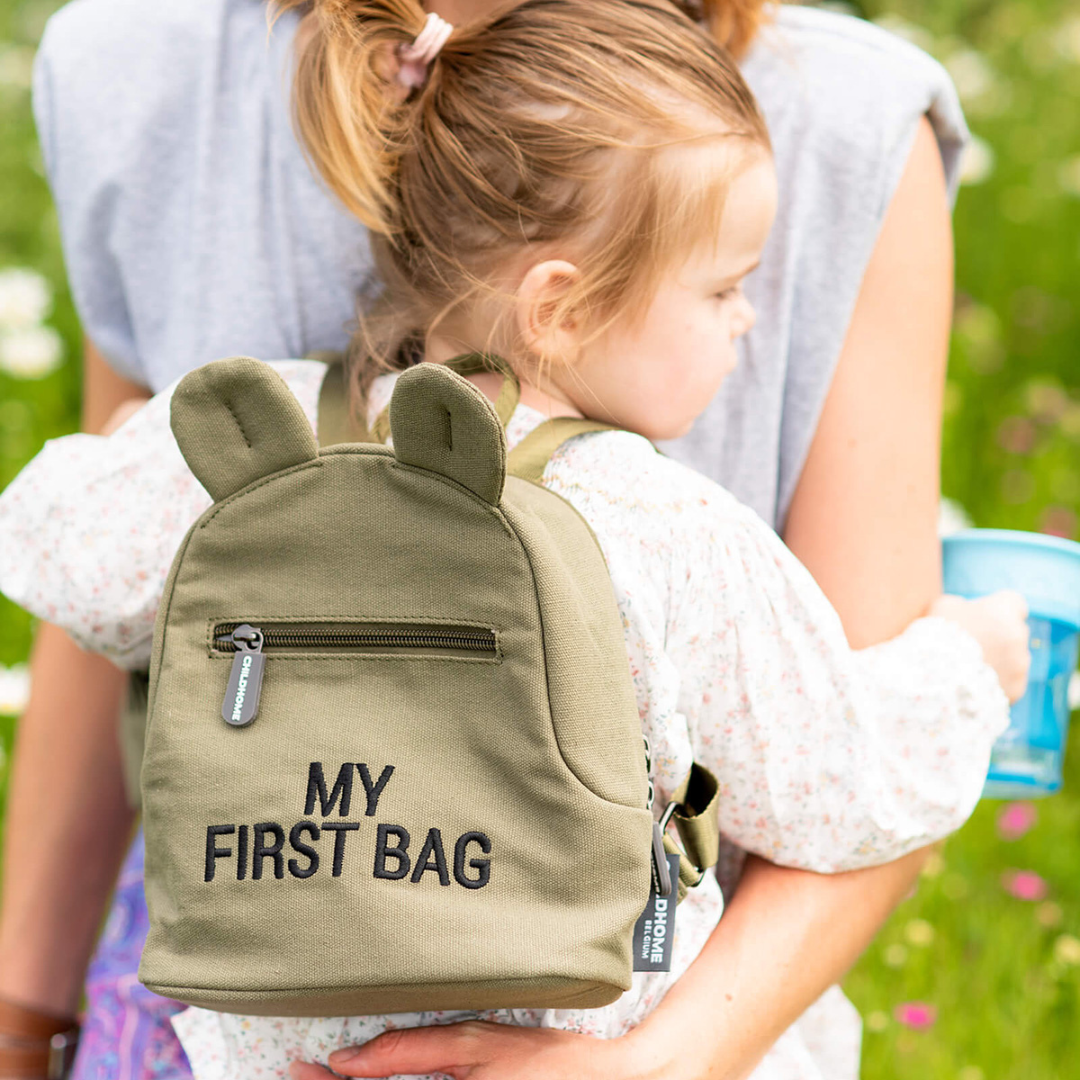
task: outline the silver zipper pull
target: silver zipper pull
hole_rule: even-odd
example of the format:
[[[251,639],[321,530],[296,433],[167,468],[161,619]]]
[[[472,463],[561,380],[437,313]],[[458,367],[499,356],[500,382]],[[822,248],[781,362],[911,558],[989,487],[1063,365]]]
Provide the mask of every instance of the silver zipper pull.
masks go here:
[[[243,727],[250,723],[257,714],[264,671],[265,657],[262,651],[264,640],[263,632],[247,624],[241,624],[232,633],[232,639],[237,647],[222,708],[222,718],[232,726]]]
[[[663,831],[659,823],[654,821],[653,825],[652,846],[652,868],[653,888],[657,895],[663,897],[669,897],[673,890],[672,881],[663,839]]]

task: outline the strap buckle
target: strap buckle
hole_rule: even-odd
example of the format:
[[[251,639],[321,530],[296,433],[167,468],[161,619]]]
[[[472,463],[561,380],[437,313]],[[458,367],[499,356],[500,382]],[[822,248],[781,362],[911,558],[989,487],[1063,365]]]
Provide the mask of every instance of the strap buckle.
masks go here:
[[[669,823],[673,815],[680,808],[681,803],[675,800],[671,800],[666,806],[659,820],[658,824],[661,834],[665,834]]]
[[[658,896],[669,897],[672,893],[674,888],[667,860],[664,838],[667,826],[679,805],[676,801],[668,802],[659,821],[655,821],[653,827],[652,858],[652,866],[654,887]]]

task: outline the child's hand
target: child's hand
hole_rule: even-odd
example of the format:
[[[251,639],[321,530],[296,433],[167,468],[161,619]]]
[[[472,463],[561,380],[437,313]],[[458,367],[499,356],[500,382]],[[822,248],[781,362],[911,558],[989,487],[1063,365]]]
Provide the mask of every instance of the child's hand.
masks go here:
[[[1009,702],[1016,702],[1026,690],[1030,665],[1030,654],[1028,646],[1029,630],[1027,625],[1028,607],[1023,597],[1014,591],[1004,590],[976,600],[967,600],[951,595],[941,596],[932,604],[928,614],[955,622],[972,634],[982,647],[985,660],[995,671]]]

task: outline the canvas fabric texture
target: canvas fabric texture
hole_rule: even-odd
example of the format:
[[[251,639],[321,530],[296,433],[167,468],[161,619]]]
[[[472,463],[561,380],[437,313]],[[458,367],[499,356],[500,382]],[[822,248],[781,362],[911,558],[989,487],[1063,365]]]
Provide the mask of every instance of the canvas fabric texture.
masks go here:
[[[617,609],[601,552],[583,519],[558,496],[506,472],[505,438],[496,412],[472,385],[446,369],[425,364],[401,376],[391,407],[394,450],[367,443],[317,449],[309,423],[279,376],[258,361],[236,357],[187,375],[173,398],[173,428],[188,464],[216,501],[190,531],[173,566],[156,626],[142,782],[150,929],[139,978],[159,994],[223,1011],[269,1015],[357,1015],[425,1009],[600,1006],[631,985],[631,933],[649,892],[652,827],[641,733]],[[284,625],[303,629],[474,628],[491,633],[495,646],[483,654],[428,647],[271,647],[269,633]],[[217,628],[242,623],[267,631],[259,711],[246,728],[223,720],[223,702],[234,656],[221,647]]]

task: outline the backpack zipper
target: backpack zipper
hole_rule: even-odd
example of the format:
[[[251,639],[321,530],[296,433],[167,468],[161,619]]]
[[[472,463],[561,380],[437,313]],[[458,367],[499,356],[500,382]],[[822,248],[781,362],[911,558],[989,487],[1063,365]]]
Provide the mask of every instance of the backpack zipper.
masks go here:
[[[424,625],[377,625],[323,626],[316,624],[280,624],[261,629],[246,623],[223,623],[213,626],[213,649],[217,654],[235,655],[222,708],[223,719],[232,726],[246,726],[256,717],[260,698],[267,651],[337,651],[362,653],[404,649],[473,654],[495,658],[498,654],[495,631],[475,627]]]
[[[496,638],[494,632],[483,628],[424,625],[321,627],[310,624],[271,626],[262,631],[247,624],[224,623],[214,626],[214,651],[231,654],[241,650],[242,643],[250,640],[253,633],[262,637],[260,649],[332,650],[379,651],[387,649],[412,648],[473,652],[496,655]]]

